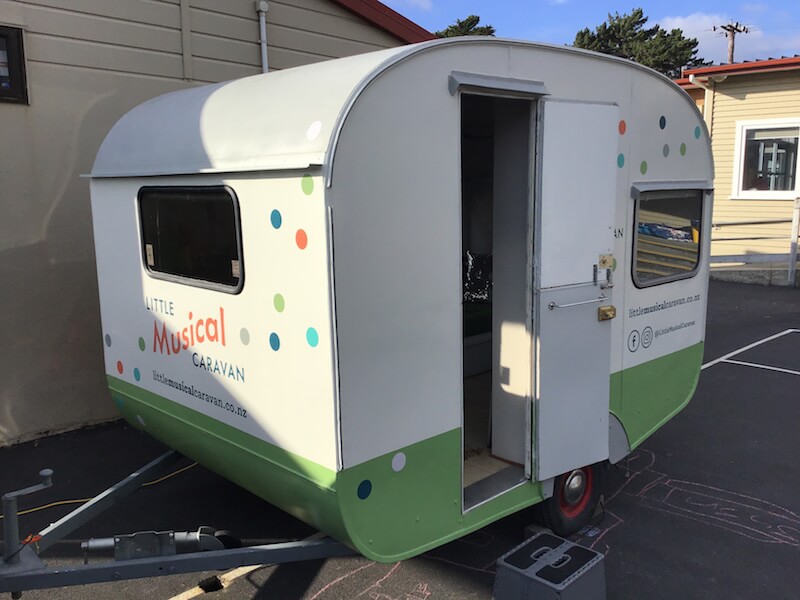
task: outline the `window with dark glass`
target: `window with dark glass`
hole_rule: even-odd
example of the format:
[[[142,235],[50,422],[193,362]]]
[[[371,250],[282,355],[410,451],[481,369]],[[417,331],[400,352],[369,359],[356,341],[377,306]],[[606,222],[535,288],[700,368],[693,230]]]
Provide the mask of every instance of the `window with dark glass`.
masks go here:
[[[702,219],[703,192],[698,190],[643,191],[636,201],[633,273],[634,282],[639,288],[693,276],[699,266]]]
[[[176,280],[187,284],[218,289],[232,293],[240,292],[243,282],[243,270],[238,202],[232,190],[223,186],[207,187],[159,187],[141,188],[139,195],[139,207],[141,223],[143,260],[148,270],[153,276]]]
[[[785,127],[782,128],[747,129],[745,135],[744,158],[741,185],[742,191],[793,191],[796,186],[796,174],[798,151],[798,138],[800,127]]]
[[[28,103],[25,71],[22,30],[17,28],[0,26],[0,102]]]

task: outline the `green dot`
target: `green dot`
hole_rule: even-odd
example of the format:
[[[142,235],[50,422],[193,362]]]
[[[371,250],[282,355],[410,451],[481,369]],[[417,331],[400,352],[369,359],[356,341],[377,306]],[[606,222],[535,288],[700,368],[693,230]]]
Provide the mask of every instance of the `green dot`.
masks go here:
[[[680,146],[680,154],[685,157],[687,148],[685,143],[682,143]]]
[[[145,347],[146,347],[145,341],[143,337],[140,337],[138,341],[138,344],[139,348],[142,352],[145,351]]]
[[[647,172],[648,166],[646,161],[642,161],[640,167],[640,171],[642,175],[646,174]]]
[[[277,312],[283,312],[285,308],[285,300],[282,295],[278,293],[279,294],[275,294],[273,301],[274,307]]]
[[[306,195],[311,195],[314,189],[314,184],[313,179],[310,174],[305,174],[302,178],[301,182],[301,186],[303,191]]]
[[[625,163],[625,159],[624,154],[620,153],[617,158],[617,164],[619,168],[623,168]]]

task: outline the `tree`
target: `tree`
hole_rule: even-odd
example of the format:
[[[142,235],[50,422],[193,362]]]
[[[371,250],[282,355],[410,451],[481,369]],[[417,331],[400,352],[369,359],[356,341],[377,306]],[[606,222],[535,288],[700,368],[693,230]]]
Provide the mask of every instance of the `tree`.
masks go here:
[[[626,58],[652,68],[670,77],[680,77],[682,67],[696,67],[712,64],[697,57],[698,40],[694,38],[685,38],[681,29],[674,29],[668,32],[658,25],[650,28],[644,27],[648,20],[641,8],[636,8],[629,14],[609,13],[607,21],[595,28],[594,33],[586,27],[576,34],[573,46]]]
[[[465,20],[456,19],[456,22],[445,29],[435,33],[440,38],[448,37],[467,36],[494,36],[496,31],[494,27],[490,25],[479,26],[480,17],[475,15],[469,15]]]

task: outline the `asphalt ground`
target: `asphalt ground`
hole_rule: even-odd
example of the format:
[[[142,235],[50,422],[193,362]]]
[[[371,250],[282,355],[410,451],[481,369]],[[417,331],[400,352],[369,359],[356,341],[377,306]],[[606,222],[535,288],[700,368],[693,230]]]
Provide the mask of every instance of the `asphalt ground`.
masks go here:
[[[572,539],[604,553],[608,599],[800,599],[800,290],[711,282],[704,371],[694,398],[687,408],[645,442],[630,458],[604,472],[604,509],[594,524]],[[532,515],[525,510],[417,558],[393,564],[377,564],[358,556],[263,567],[231,573],[226,588],[194,596],[207,599],[342,600],[458,600],[491,598],[496,559],[521,542]],[[159,483],[143,487],[42,555],[51,566],[83,562],[77,540],[145,530],[196,530],[201,524],[231,530],[249,544],[311,536],[314,530],[198,465]],[[47,467],[54,469],[54,487],[19,501],[21,511],[68,499],[77,501],[98,493],[165,451],[162,445],[119,421],[0,450],[0,493],[36,483],[38,470]],[[25,598],[75,599],[92,597],[121,599],[191,597],[200,581],[221,573],[199,573],[27,592]],[[21,535],[37,532],[78,504],[57,505],[20,516]]]

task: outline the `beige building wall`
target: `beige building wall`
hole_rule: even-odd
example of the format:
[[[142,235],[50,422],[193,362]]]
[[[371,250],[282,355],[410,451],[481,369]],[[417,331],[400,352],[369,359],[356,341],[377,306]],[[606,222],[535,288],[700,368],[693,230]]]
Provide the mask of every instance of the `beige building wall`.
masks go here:
[[[737,168],[735,164],[735,153],[737,121],[783,118],[800,118],[800,72],[794,71],[734,76],[715,84],[713,101],[707,103],[713,108],[711,137],[715,164],[715,201],[713,223],[718,224],[746,221],[787,220],[788,222],[772,225],[727,226],[713,229],[711,255],[770,254],[788,254],[793,204],[792,200],[746,200],[732,198],[734,179]],[[741,238],[762,238],[745,240]]]
[[[0,289],[0,446],[54,432],[113,418],[117,415],[105,387],[88,184],[80,175],[90,171],[96,151],[108,130],[127,110],[152,97],[184,87],[260,73],[259,27],[254,0],[0,0],[0,24],[23,28],[30,105],[0,103]],[[400,41],[328,0],[270,0],[267,14],[270,70],[401,45]]]

